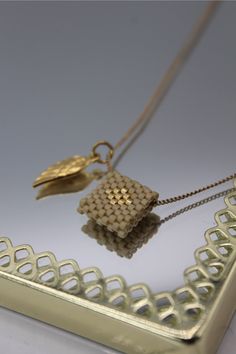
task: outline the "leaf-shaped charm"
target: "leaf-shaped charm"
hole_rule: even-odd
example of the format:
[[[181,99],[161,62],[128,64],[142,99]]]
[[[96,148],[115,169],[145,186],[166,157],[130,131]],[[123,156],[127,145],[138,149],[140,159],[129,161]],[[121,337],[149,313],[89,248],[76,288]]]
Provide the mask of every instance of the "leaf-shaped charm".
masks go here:
[[[73,193],[81,191],[87,187],[95,178],[95,176],[91,173],[81,172],[77,174],[66,178],[67,179],[57,179],[53,181],[45,183],[39,191],[36,197],[37,200],[41,199],[48,196],[56,195],[60,194]]]
[[[58,162],[57,163],[50,166],[44,171],[39,175],[33,184],[33,188],[43,184],[61,179],[67,178],[73,176],[74,176],[80,173],[87,167],[91,164],[97,161],[97,157],[93,156],[84,157],[77,155],[75,156],[74,156]]]

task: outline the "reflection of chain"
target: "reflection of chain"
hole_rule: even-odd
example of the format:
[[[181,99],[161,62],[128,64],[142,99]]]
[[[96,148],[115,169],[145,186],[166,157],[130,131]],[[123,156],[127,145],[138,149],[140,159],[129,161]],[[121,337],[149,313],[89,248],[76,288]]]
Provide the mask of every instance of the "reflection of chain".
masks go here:
[[[232,188],[215,194],[211,196],[199,201],[189,205],[179,210],[160,220],[160,224],[162,224],[184,213],[198,207],[208,203],[221,197],[225,196],[229,193],[236,191],[236,188]]]

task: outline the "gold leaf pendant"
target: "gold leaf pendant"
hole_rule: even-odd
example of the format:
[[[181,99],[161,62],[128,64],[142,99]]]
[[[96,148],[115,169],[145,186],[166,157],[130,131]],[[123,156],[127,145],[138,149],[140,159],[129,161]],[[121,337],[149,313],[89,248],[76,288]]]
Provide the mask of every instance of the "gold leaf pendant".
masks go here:
[[[96,169],[90,172],[84,170],[93,163],[108,164],[113,155],[114,150],[110,143],[103,141],[98,141],[93,147],[91,153],[85,157],[78,155],[76,155],[60,161],[50,166],[37,177],[33,184],[34,188],[42,186],[35,199],[41,199],[47,196],[59,194],[78,192],[84,190],[93,180],[102,178],[106,172]],[[102,159],[100,153],[96,151],[99,146],[104,146],[109,149],[105,159]]]
[[[91,156],[85,157],[78,155],[71,157],[58,162],[50,166],[39,175],[36,179],[33,184],[33,187],[37,187],[46,183],[59,180],[60,179],[65,179],[69,177],[75,176],[79,174],[86,168],[91,164],[95,162],[98,158],[95,156]]]

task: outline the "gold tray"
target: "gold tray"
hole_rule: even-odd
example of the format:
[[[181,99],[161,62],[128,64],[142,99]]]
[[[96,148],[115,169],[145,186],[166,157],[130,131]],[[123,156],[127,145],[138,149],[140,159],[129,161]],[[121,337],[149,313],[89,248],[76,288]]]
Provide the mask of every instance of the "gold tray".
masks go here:
[[[195,251],[196,264],[186,269],[184,273],[184,285],[171,292],[153,293],[146,284],[128,285],[122,277],[117,275],[104,278],[99,268],[80,269],[77,263],[73,260],[58,261],[52,253],[48,252],[35,254],[30,245],[13,246],[10,240],[4,237],[0,238],[0,305],[4,307],[106,345],[125,353],[160,354],[174,353],[189,354],[197,353],[208,354],[215,353],[232,317],[236,307],[236,191],[228,194],[225,199],[226,207],[215,214],[216,225],[205,232],[206,244]]]

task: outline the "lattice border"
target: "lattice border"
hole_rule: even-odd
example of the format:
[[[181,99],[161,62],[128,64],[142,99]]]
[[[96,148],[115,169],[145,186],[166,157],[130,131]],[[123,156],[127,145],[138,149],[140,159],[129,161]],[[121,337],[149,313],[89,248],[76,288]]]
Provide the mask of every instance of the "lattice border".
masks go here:
[[[196,264],[186,269],[184,273],[184,285],[172,292],[153,293],[146,284],[128,285],[123,277],[115,275],[105,278],[100,270],[95,267],[81,269],[75,260],[66,260],[59,262],[51,251],[35,254],[31,246],[25,245],[14,247],[9,239],[4,237],[0,238],[0,271],[25,279],[29,281],[47,286],[72,295],[116,309],[127,314],[131,314],[147,320],[160,326],[161,332],[174,333],[176,338],[184,338],[183,332],[190,331],[192,336],[201,325],[211,308],[236,258],[236,191],[228,194],[225,200],[226,208],[215,214],[216,225],[205,232],[206,245],[197,249],[195,253]]]

